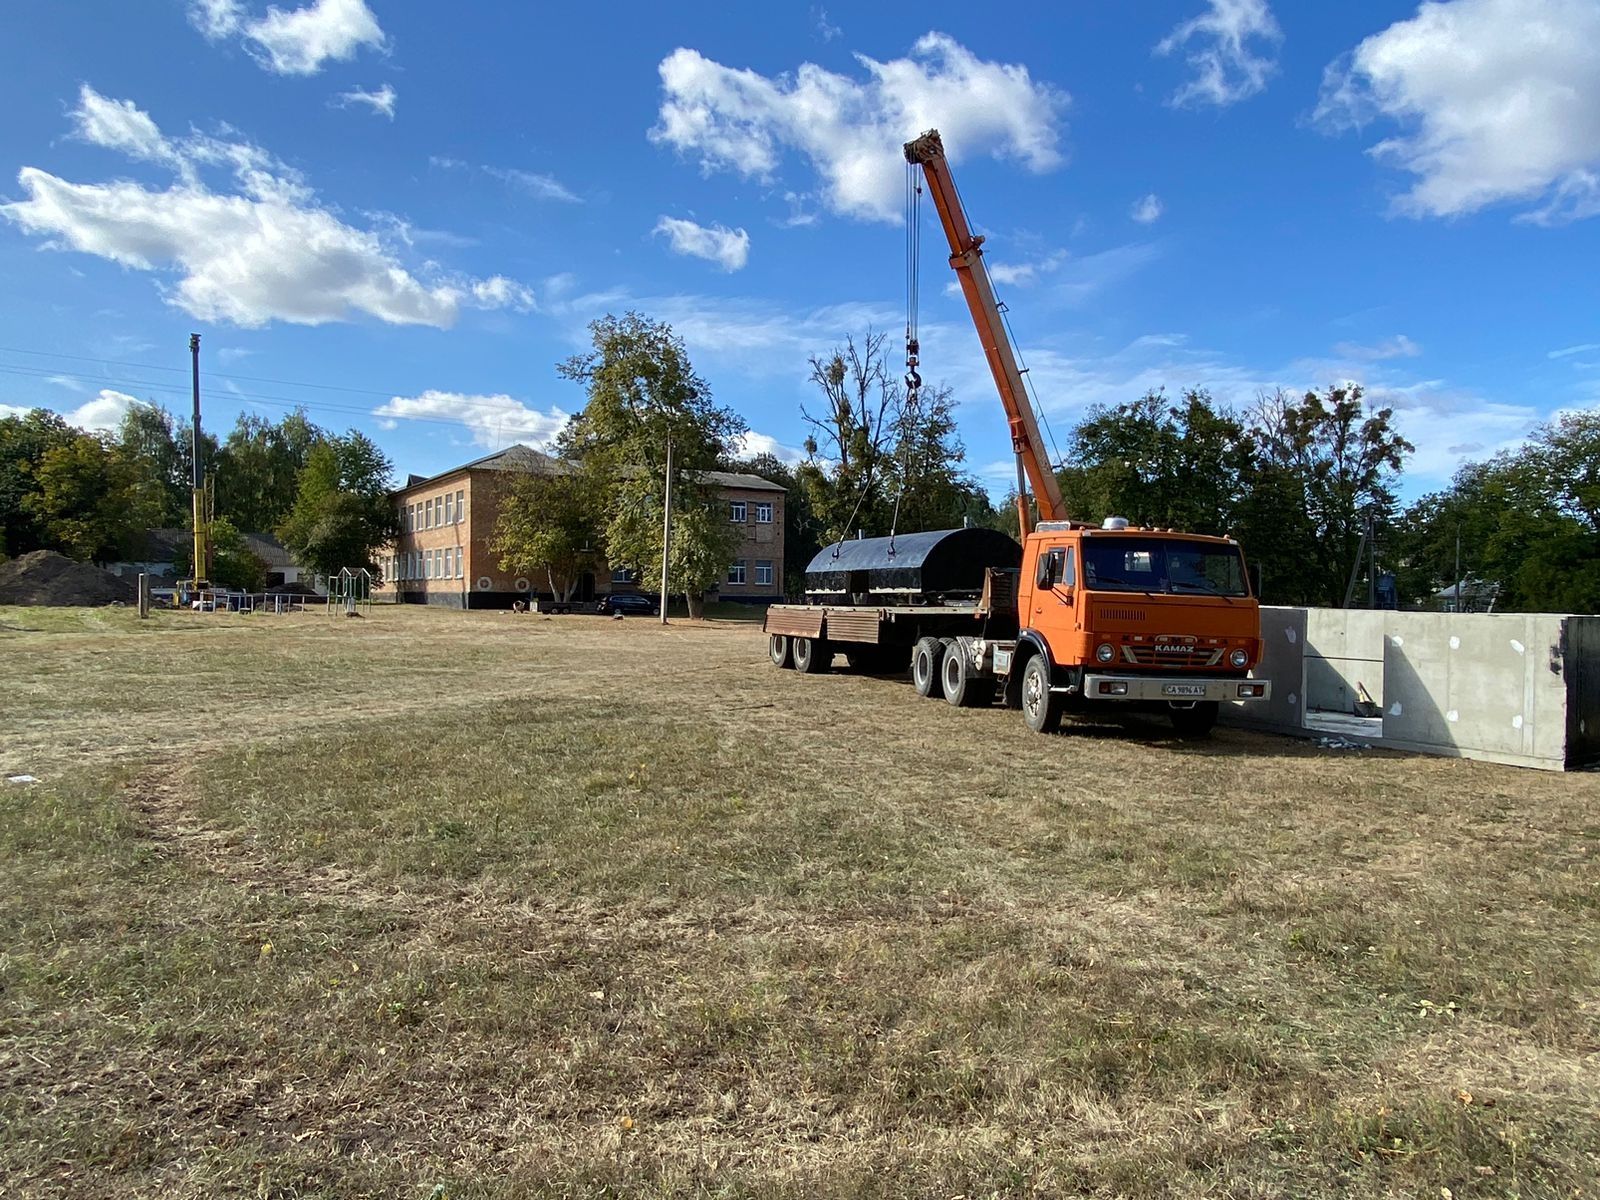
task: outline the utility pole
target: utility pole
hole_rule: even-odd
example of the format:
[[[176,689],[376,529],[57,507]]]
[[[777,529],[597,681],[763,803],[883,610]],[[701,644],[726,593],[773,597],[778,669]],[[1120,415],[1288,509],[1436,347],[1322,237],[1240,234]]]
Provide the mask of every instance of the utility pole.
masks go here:
[[[192,472],[192,512],[193,554],[191,571],[197,592],[201,585],[209,581],[209,553],[204,486],[204,466],[201,460],[202,444],[199,354],[200,335],[192,332],[189,345],[192,359],[192,442],[191,446]]]
[[[1368,608],[1370,612],[1377,609],[1377,583],[1375,529],[1375,519],[1373,514],[1369,513],[1367,519],[1367,534],[1369,561],[1368,584]]]
[[[666,445],[666,455],[661,586],[660,603],[660,621],[663,626],[668,625],[667,607],[671,525],[672,483],[672,442],[669,434]]]

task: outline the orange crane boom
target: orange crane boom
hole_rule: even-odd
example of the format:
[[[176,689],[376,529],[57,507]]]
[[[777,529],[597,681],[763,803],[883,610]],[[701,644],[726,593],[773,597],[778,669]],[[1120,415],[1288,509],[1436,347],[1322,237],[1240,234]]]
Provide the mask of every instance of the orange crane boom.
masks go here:
[[[1015,354],[1007,336],[982,255],[983,236],[973,234],[951,175],[939,132],[931,130],[903,146],[907,162],[921,166],[951,249],[949,262],[957,275],[1004,407],[1019,468],[1018,509],[1021,535],[1025,536],[1032,528],[1023,477],[1032,487],[1042,520],[1066,520],[1068,516],[1055,475],[1045,455],[1036,416],[1029,401]]]

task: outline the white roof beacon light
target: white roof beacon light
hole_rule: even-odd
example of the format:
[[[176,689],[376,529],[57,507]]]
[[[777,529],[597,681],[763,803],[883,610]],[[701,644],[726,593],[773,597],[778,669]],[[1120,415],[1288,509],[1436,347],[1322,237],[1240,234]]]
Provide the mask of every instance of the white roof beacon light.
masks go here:
[[[1129,522],[1127,518],[1118,516],[1110,516],[1104,519],[1101,529],[1106,530],[1126,530],[1129,526]]]

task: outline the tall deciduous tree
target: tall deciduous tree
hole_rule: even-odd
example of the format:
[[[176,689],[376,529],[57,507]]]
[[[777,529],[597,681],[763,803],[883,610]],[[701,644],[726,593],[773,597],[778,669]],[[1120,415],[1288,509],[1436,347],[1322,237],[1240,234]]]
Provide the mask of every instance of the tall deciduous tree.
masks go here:
[[[270,530],[278,527],[294,506],[300,472],[313,446],[326,439],[326,433],[310,421],[302,410],[295,410],[276,423],[252,414],[241,414],[216,456],[217,511],[243,530]]]
[[[821,524],[824,541],[838,540],[860,529],[887,532],[887,468],[903,397],[897,377],[888,368],[885,351],[889,335],[868,329],[859,345],[852,335],[827,355],[810,358],[810,378],[822,395],[822,406],[816,411],[802,407],[802,416],[811,430],[804,442],[808,460],[796,471],[810,508]]]
[[[606,556],[613,566],[635,569],[646,579],[660,578],[667,443],[673,445],[673,548],[668,565],[668,591],[684,593],[692,616],[701,613],[705,590],[723,578],[737,543],[737,532],[728,522],[715,488],[704,482],[703,473],[727,459],[745,424],[735,412],[714,403],[707,383],[694,372],[682,340],[668,326],[632,312],[619,318],[611,314],[590,324],[592,350],[558,365],[558,374],[585,387],[587,404],[564,429],[559,444],[561,454],[591,476],[594,488],[607,497],[609,514],[604,533]]]
[[[577,469],[547,473],[531,470],[516,474],[502,499],[496,523],[488,544],[503,571],[524,575],[544,574],[554,599],[570,601],[584,572],[594,569],[601,558],[604,500],[596,494],[593,477]]]
[[[1360,543],[1361,534],[1369,518],[1380,531],[1387,528],[1396,511],[1395,489],[1406,456],[1415,448],[1393,428],[1391,408],[1368,408],[1359,384],[1306,393],[1298,400],[1283,391],[1261,397],[1255,412],[1256,438],[1263,464],[1279,473],[1283,510],[1293,513],[1292,496],[1297,488],[1311,537],[1300,554],[1301,572],[1312,588],[1311,602],[1340,605]]]
[[[117,431],[117,449],[133,470],[142,510],[155,515],[154,525],[166,527],[188,524],[191,519],[190,480],[183,474],[188,456],[179,448],[177,433],[171,414],[156,404],[135,403],[125,413]]]
[[[24,501],[42,526],[46,544],[74,558],[103,562],[133,557],[140,551],[145,531],[160,521],[159,501],[141,490],[137,466],[106,436],[80,432],[72,438],[46,450],[34,473],[39,490]]]
[[[77,434],[59,415],[44,409],[34,409],[24,414],[0,418],[0,551],[13,557],[51,545],[44,526],[46,519],[38,512],[37,499],[41,489],[37,470],[48,452],[72,441]]]
[[[326,439],[313,446],[300,473],[294,507],[279,528],[279,535],[301,564],[327,576],[345,567],[374,569],[376,550],[394,539],[399,533],[397,517],[389,498],[392,465],[372,441],[354,429],[344,436]]]

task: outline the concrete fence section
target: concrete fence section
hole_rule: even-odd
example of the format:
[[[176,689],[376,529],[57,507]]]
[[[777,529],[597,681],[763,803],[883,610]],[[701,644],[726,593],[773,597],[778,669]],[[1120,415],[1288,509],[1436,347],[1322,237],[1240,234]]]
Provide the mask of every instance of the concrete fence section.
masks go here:
[[[1555,770],[1568,769],[1600,761],[1600,617],[1541,614],[1456,614],[1285,608],[1262,609],[1265,652],[1256,675],[1273,681],[1273,698],[1266,704],[1226,706],[1221,719],[1228,723],[1305,736],[1337,734],[1393,748]],[[1377,709],[1359,702],[1363,688]]]

